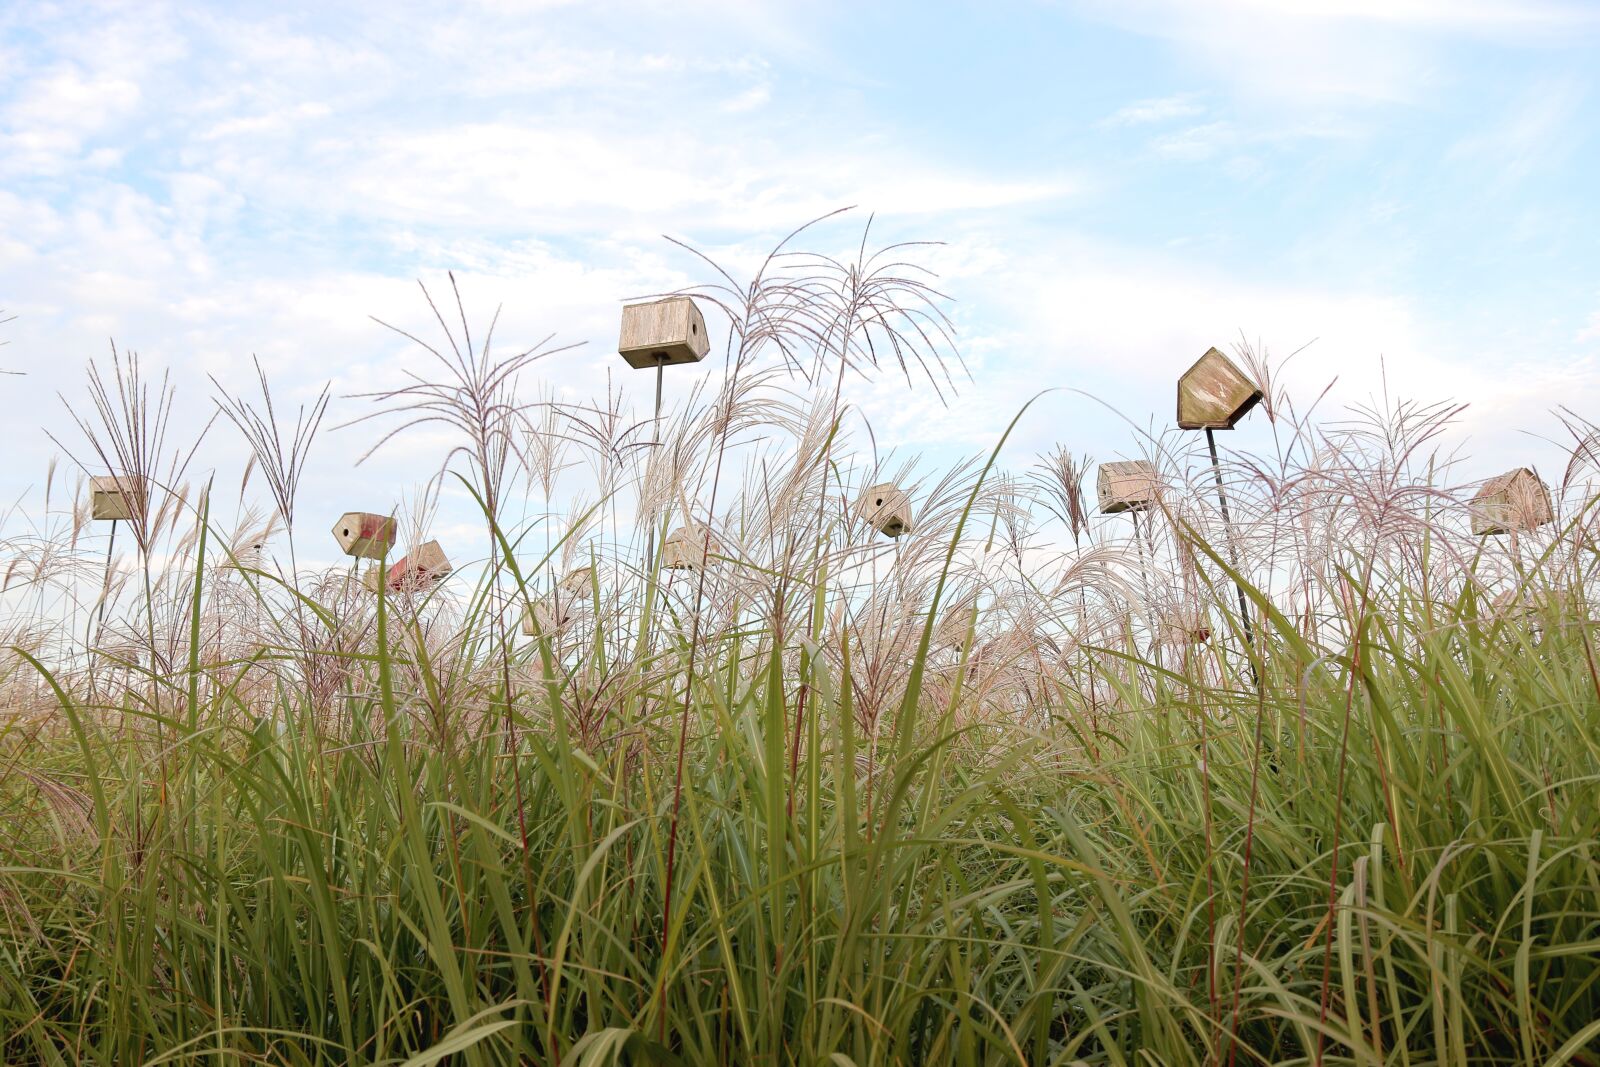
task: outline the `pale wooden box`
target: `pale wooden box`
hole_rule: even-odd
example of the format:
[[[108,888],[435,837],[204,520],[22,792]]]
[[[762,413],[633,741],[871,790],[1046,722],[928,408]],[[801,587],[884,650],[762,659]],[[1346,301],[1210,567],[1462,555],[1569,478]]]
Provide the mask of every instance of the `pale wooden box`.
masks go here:
[[[891,483],[880,483],[866,489],[857,500],[857,513],[870,525],[879,532],[891,538],[897,538],[913,530],[913,515],[910,498],[905,492]]]
[[[553,598],[542,598],[524,607],[521,623],[522,634],[529,636],[535,636],[541,633],[551,635],[558,633],[573,621],[574,613],[571,603]]]
[[[592,582],[593,568],[588,566],[584,566],[571,571],[560,580],[559,589],[569,598],[584,598],[590,595]]]
[[[443,580],[454,570],[437,541],[427,541],[389,568],[387,579],[388,588],[393,591],[414,591]]]
[[[1220,351],[1212,347],[1180,377],[1177,390],[1177,425],[1183,429],[1230,429],[1262,399],[1262,393],[1240,369]]]
[[[709,352],[709,340],[703,315],[688,296],[680,296],[624,306],[618,351],[632,368],[645,369],[659,366],[698,362]]]
[[[346,554],[357,558],[382,559],[394,545],[396,538],[396,524],[394,518],[370,513],[350,512],[341,516],[332,529],[335,539]]]
[[[1209,619],[1204,612],[1196,609],[1172,611],[1160,621],[1158,638],[1163,645],[1177,646],[1205,643],[1210,640],[1212,631]]]
[[[669,533],[663,545],[661,566],[665,569],[676,570],[698,570],[703,559],[709,562],[722,553],[722,548],[714,538],[710,538],[708,545],[706,532],[700,527],[688,526],[679,528]]]
[[[946,611],[936,626],[933,638],[935,646],[961,650],[970,638],[978,629],[976,615],[977,601],[975,596],[969,595],[958,600],[956,604]]]
[[[91,476],[90,482],[91,504],[91,518],[95,520],[115,520],[130,521],[140,514],[148,497],[148,486],[142,479],[129,475]]]
[[[1548,489],[1531,469],[1519,468],[1488,480],[1473,498],[1469,506],[1472,533],[1479,536],[1531,530],[1553,521],[1552,503]]]
[[[1100,511],[1105,514],[1114,514],[1132,510],[1145,510],[1155,505],[1158,499],[1158,482],[1153,463],[1143,460],[1101,463],[1097,482]]]

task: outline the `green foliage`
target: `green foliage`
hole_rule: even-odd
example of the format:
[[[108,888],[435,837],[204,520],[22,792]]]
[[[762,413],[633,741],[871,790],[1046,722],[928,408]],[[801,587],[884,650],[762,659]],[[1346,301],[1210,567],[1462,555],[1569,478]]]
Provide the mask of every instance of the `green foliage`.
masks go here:
[[[1480,618],[1474,596],[1432,603],[1411,589],[1356,586],[1358,642],[1315,648],[1262,600],[1259,694],[1235,657],[1211,648],[1164,669],[1108,652],[1088,659],[1118,706],[1092,715],[1078,688],[1053,695],[1042,725],[968,718],[924,693],[898,744],[871,745],[859,732],[848,647],[840,667],[748,631],[699,650],[696,671],[660,669],[597,743],[583,749],[563,720],[582,675],[558,671],[542,641],[513,654],[514,665],[424,717],[396,702],[395,613],[380,613],[378,648],[344,690],[340,727],[289,682],[247,700],[236,672],[193,658],[172,678],[135,680],[116,706],[88,706],[64,686],[52,690],[63,728],[5,735],[3,799],[9,831],[0,841],[0,1061],[49,1064],[260,1062],[291,1064],[730,1063],[1594,1063],[1600,1034],[1600,690],[1588,613],[1569,599],[1537,621]],[[670,917],[662,921],[680,714],[689,715]]]

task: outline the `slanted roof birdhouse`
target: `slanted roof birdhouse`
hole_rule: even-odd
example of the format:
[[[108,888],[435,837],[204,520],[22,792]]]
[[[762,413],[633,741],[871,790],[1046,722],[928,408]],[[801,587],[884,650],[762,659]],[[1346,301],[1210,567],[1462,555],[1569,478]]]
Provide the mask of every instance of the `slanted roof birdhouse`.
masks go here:
[[[1146,510],[1157,503],[1158,483],[1154,465],[1145,459],[1104,463],[1100,465],[1098,479],[1098,495],[1100,511],[1105,514],[1113,514],[1131,510]]]
[[[569,598],[581,598],[587,596],[591,590],[593,567],[585,566],[571,571],[560,580],[559,589]]]
[[[709,350],[709,340],[703,316],[693,300],[686,296],[677,296],[648,302],[624,305],[618,353],[635,369],[646,369],[666,365],[699,362]]]
[[[720,544],[701,527],[692,525],[679,528],[669,533],[663,545],[661,566],[666,569],[678,569],[697,570],[703,561],[711,562],[724,551]]]
[[[359,558],[382,559],[392,548],[396,539],[396,524],[394,518],[370,513],[350,512],[343,515],[335,524],[332,532],[343,551],[348,555]]]
[[[1548,489],[1531,469],[1519,468],[1487,480],[1469,504],[1472,534],[1480,536],[1531,530],[1553,521],[1553,509]]]
[[[531,637],[540,634],[554,635],[563,629],[573,621],[575,614],[571,601],[554,597],[547,597],[534,601],[524,608],[521,624],[522,633]]]
[[[866,489],[857,500],[857,513],[877,531],[891,538],[897,538],[913,530],[913,518],[910,497],[891,483],[880,483]]]
[[[977,629],[976,613],[977,599],[975,595],[968,594],[947,610],[936,626],[932,643],[937,647],[962,649]]]
[[[1160,621],[1158,639],[1162,644],[1176,646],[1205,643],[1211,638],[1211,625],[1204,611],[1197,609],[1171,611]]]
[[[387,587],[394,592],[414,592],[441,581],[453,571],[452,567],[437,541],[428,541],[412,550],[408,555],[390,567],[387,576]]]
[[[90,480],[91,500],[91,518],[95,520],[131,520],[141,513],[148,498],[148,485],[143,479],[130,475],[92,476]]]
[[[263,536],[243,540],[231,549],[231,557],[223,561],[224,568],[241,570],[260,569],[266,561],[266,540]]]
[[[1489,613],[1494,617],[1510,622],[1529,624],[1539,618],[1539,605],[1531,594],[1522,592],[1514,587],[1503,591],[1493,598]]]
[[[1220,351],[1213,346],[1179,378],[1177,392],[1177,422],[1180,429],[1232,429],[1241,418],[1262,399],[1262,393],[1248,377]]]

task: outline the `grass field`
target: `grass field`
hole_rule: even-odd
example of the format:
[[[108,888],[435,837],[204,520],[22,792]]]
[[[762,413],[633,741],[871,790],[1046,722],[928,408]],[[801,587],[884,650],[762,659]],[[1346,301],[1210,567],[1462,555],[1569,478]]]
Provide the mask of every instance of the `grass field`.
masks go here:
[[[1399,404],[1334,428],[1299,417],[1256,362],[1277,444],[1271,457],[1229,457],[1234,525],[1219,524],[1208,466],[1168,440],[1149,443],[1167,490],[1132,540],[1090,514],[1085,462],[1061,451],[1020,472],[989,456],[935,475],[864,467],[844,437],[837,379],[872,352],[938,366],[937,295],[864,262],[761,275],[747,287],[700,292],[733,324],[722,384],[660,429],[598,404],[578,414],[518,403],[533,356],[495,356],[440,320],[439,377],[375,398],[402,431],[432,414],[461,436],[446,479],[486,516],[479,563],[441,584],[366,591],[356,573],[252,555],[266,532],[295,546],[295,494],[327,397],[290,429],[261,404],[223,394],[224,420],[245,431],[272,506],[225,529],[203,484],[185,491],[186,448],[163,437],[173,393],[122,356],[92,375],[80,457],[152,480],[104,583],[81,508],[44,543],[11,542],[13,602],[0,745],[0,1062],[22,1064],[807,1064],[1600,1064],[1600,692],[1594,600],[1593,437],[1580,425],[1554,522],[1512,538],[1472,538],[1430,448],[1450,412]],[[508,519],[509,499],[553,494],[556,451],[571,446],[601,488],[560,523]],[[895,543],[877,538],[854,517],[851,489],[881,479],[916,485],[917,529]],[[697,567],[665,571],[640,560],[686,517],[712,527]],[[581,566],[591,567],[536,637],[516,637],[517,621]],[[798,402],[757,358],[777,348],[813,381]]]

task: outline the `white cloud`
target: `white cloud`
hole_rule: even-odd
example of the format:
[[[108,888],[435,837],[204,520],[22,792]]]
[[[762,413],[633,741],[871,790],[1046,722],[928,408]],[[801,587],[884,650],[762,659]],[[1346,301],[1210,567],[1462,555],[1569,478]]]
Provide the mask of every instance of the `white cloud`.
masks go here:
[[[1075,9],[1127,30],[1167,40],[1208,75],[1239,90],[1257,104],[1278,109],[1335,103],[1372,104],[1414,100],[1446,80],[1439,51],[1444,38],[1462,36],[1567,48],[1600,30],[1600,10],[1591,5],[1540,0],[1224,0],[1203,4],[1174,0],[1081,0]]]
[[[1110,127],[1155,124],[1202,115],[1206,109],[1195,101],[1191,94],[1178,94],[1173,96],[1143,100],[1124,106],[1101,121],[1101,125]]]

